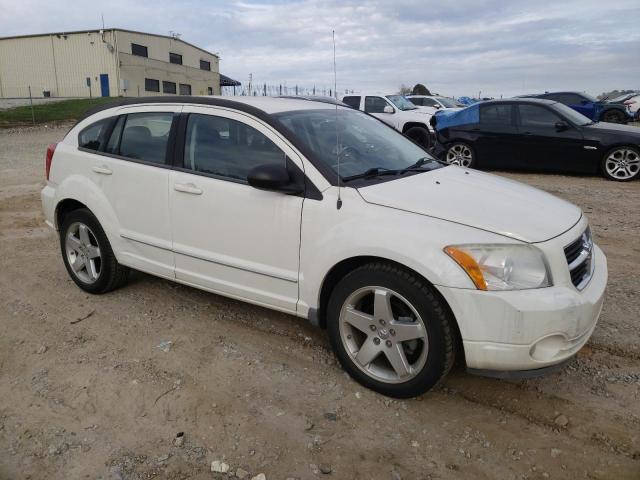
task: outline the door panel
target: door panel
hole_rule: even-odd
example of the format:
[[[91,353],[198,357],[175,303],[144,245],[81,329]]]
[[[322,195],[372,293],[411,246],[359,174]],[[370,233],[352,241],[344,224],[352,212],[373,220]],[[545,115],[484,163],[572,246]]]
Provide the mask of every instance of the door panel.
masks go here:
[[[168,189],[170,169],[166,163],[164,152],[168,143],[168,136],[175,113],[179,112],[180,107],[146,107],[143,114],[140,108],[122,110],[129,114],[117,122],[107,144],[114,156],[100,155],[91,155],[91,170],[90,177],[102,191],[116,215],[119,229],[117,233],[122,241],[118,254],[121,263],[156,275],[174,278],[174,258],[171,248],[171,232]],[[126,159],[120,153],[133,156]],[[158,157],[160,148],[163,153]],[[119,146],[125,148],[120,152]]]
[[[522,141],[522,150],[525,156],[526,168],[535,170],[539,169],[561,171],[578,171],[584,169],[589,162],[583,161],[585,155],[583,134],[570,124],[565,131],[558,131],[555,123],[565,120],[548,108],[538,105],[522,105],[518,107],[519,113],[519,129]]]
[[[184,163],[169,174],[169,196],[177,279],[215,292],[294,313],[298,297],[298,279],[300,232],[303,198],[280,193],[258,190],[248,185],[244,179],[248,167],[263,162],[287,161],[284,154],[295,158],[295,154],[281,139],[269,140],[274,138],[268,127],[245,115],[207,107],[191,107],[185,135]]]
[[[518,144],[517,131],[514,120],[512,104],[489,104],[480,106],[480,118],[479,122],[472,132],[477,137],[474,145],[478,159],[478,166],[486,168],[523,168],[523,159]]]

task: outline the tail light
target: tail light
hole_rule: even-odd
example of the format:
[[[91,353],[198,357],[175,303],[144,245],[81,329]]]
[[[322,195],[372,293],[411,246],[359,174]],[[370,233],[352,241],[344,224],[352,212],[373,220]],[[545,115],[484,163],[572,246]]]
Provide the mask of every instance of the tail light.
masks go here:
[[[45,162],[46,181],[47,180],[49,180],[51,166],[53,158],[54,153],[57,146],[57,143],[51,143],[47,148]]]

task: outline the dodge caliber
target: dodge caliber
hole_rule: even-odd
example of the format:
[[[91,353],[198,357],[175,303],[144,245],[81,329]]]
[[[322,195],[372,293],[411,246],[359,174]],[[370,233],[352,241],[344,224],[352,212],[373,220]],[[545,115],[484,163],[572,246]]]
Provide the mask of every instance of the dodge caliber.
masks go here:
[[[358,383],[392,397],[411,397],[429,390],[449,372],[457,357],[471,372],[502,377],[523,377],[542,374],[563,366],[589,340],[601,310],[607,278],[606,256],[593,242],[588,220],[578,207],[536,189],[497,176],[438,162],[419,146],[371,115],[342,106],[308,100],[263,98],[161,97],[123,101],[97,109],[73,127],[61,142],[49,146],[46,156],[46,184],[41,193],[46,222],[59,233],[62,260],[71,278],[82,290],[99,295],[123,286],[131,269],[301,317],[326,330],[339,363]]]

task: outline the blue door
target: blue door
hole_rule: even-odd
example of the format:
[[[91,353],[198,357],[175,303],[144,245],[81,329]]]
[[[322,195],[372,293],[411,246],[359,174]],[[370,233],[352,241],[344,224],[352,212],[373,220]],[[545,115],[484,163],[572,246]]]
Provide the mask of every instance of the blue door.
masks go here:
[[[102,97],[108,97],[110,96],[109,85],[109,81],[108,74],[100,74],[100,78],[101,94]]]

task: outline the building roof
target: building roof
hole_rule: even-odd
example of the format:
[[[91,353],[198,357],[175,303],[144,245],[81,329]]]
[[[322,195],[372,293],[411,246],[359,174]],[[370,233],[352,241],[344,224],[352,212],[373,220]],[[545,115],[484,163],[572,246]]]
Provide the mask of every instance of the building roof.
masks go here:
[[[240,86],[241,82],[238,81],[226,76],[222,74],[220,74],[220,86]]]
[[[72,31],[54,32],[34,34],[0,37],[0,40],[27,38],[45,36],[78,34],[93,33],[99,33],[102,31],[122,31],[137,34],[146,35],[164,38],[181,42],[191,47],[213,56],[219,58],[218,54],[210,52],[204,49],[178,38],[172,36],[138,31],[119,28],[107,28],[101,29],[82,30]]]

